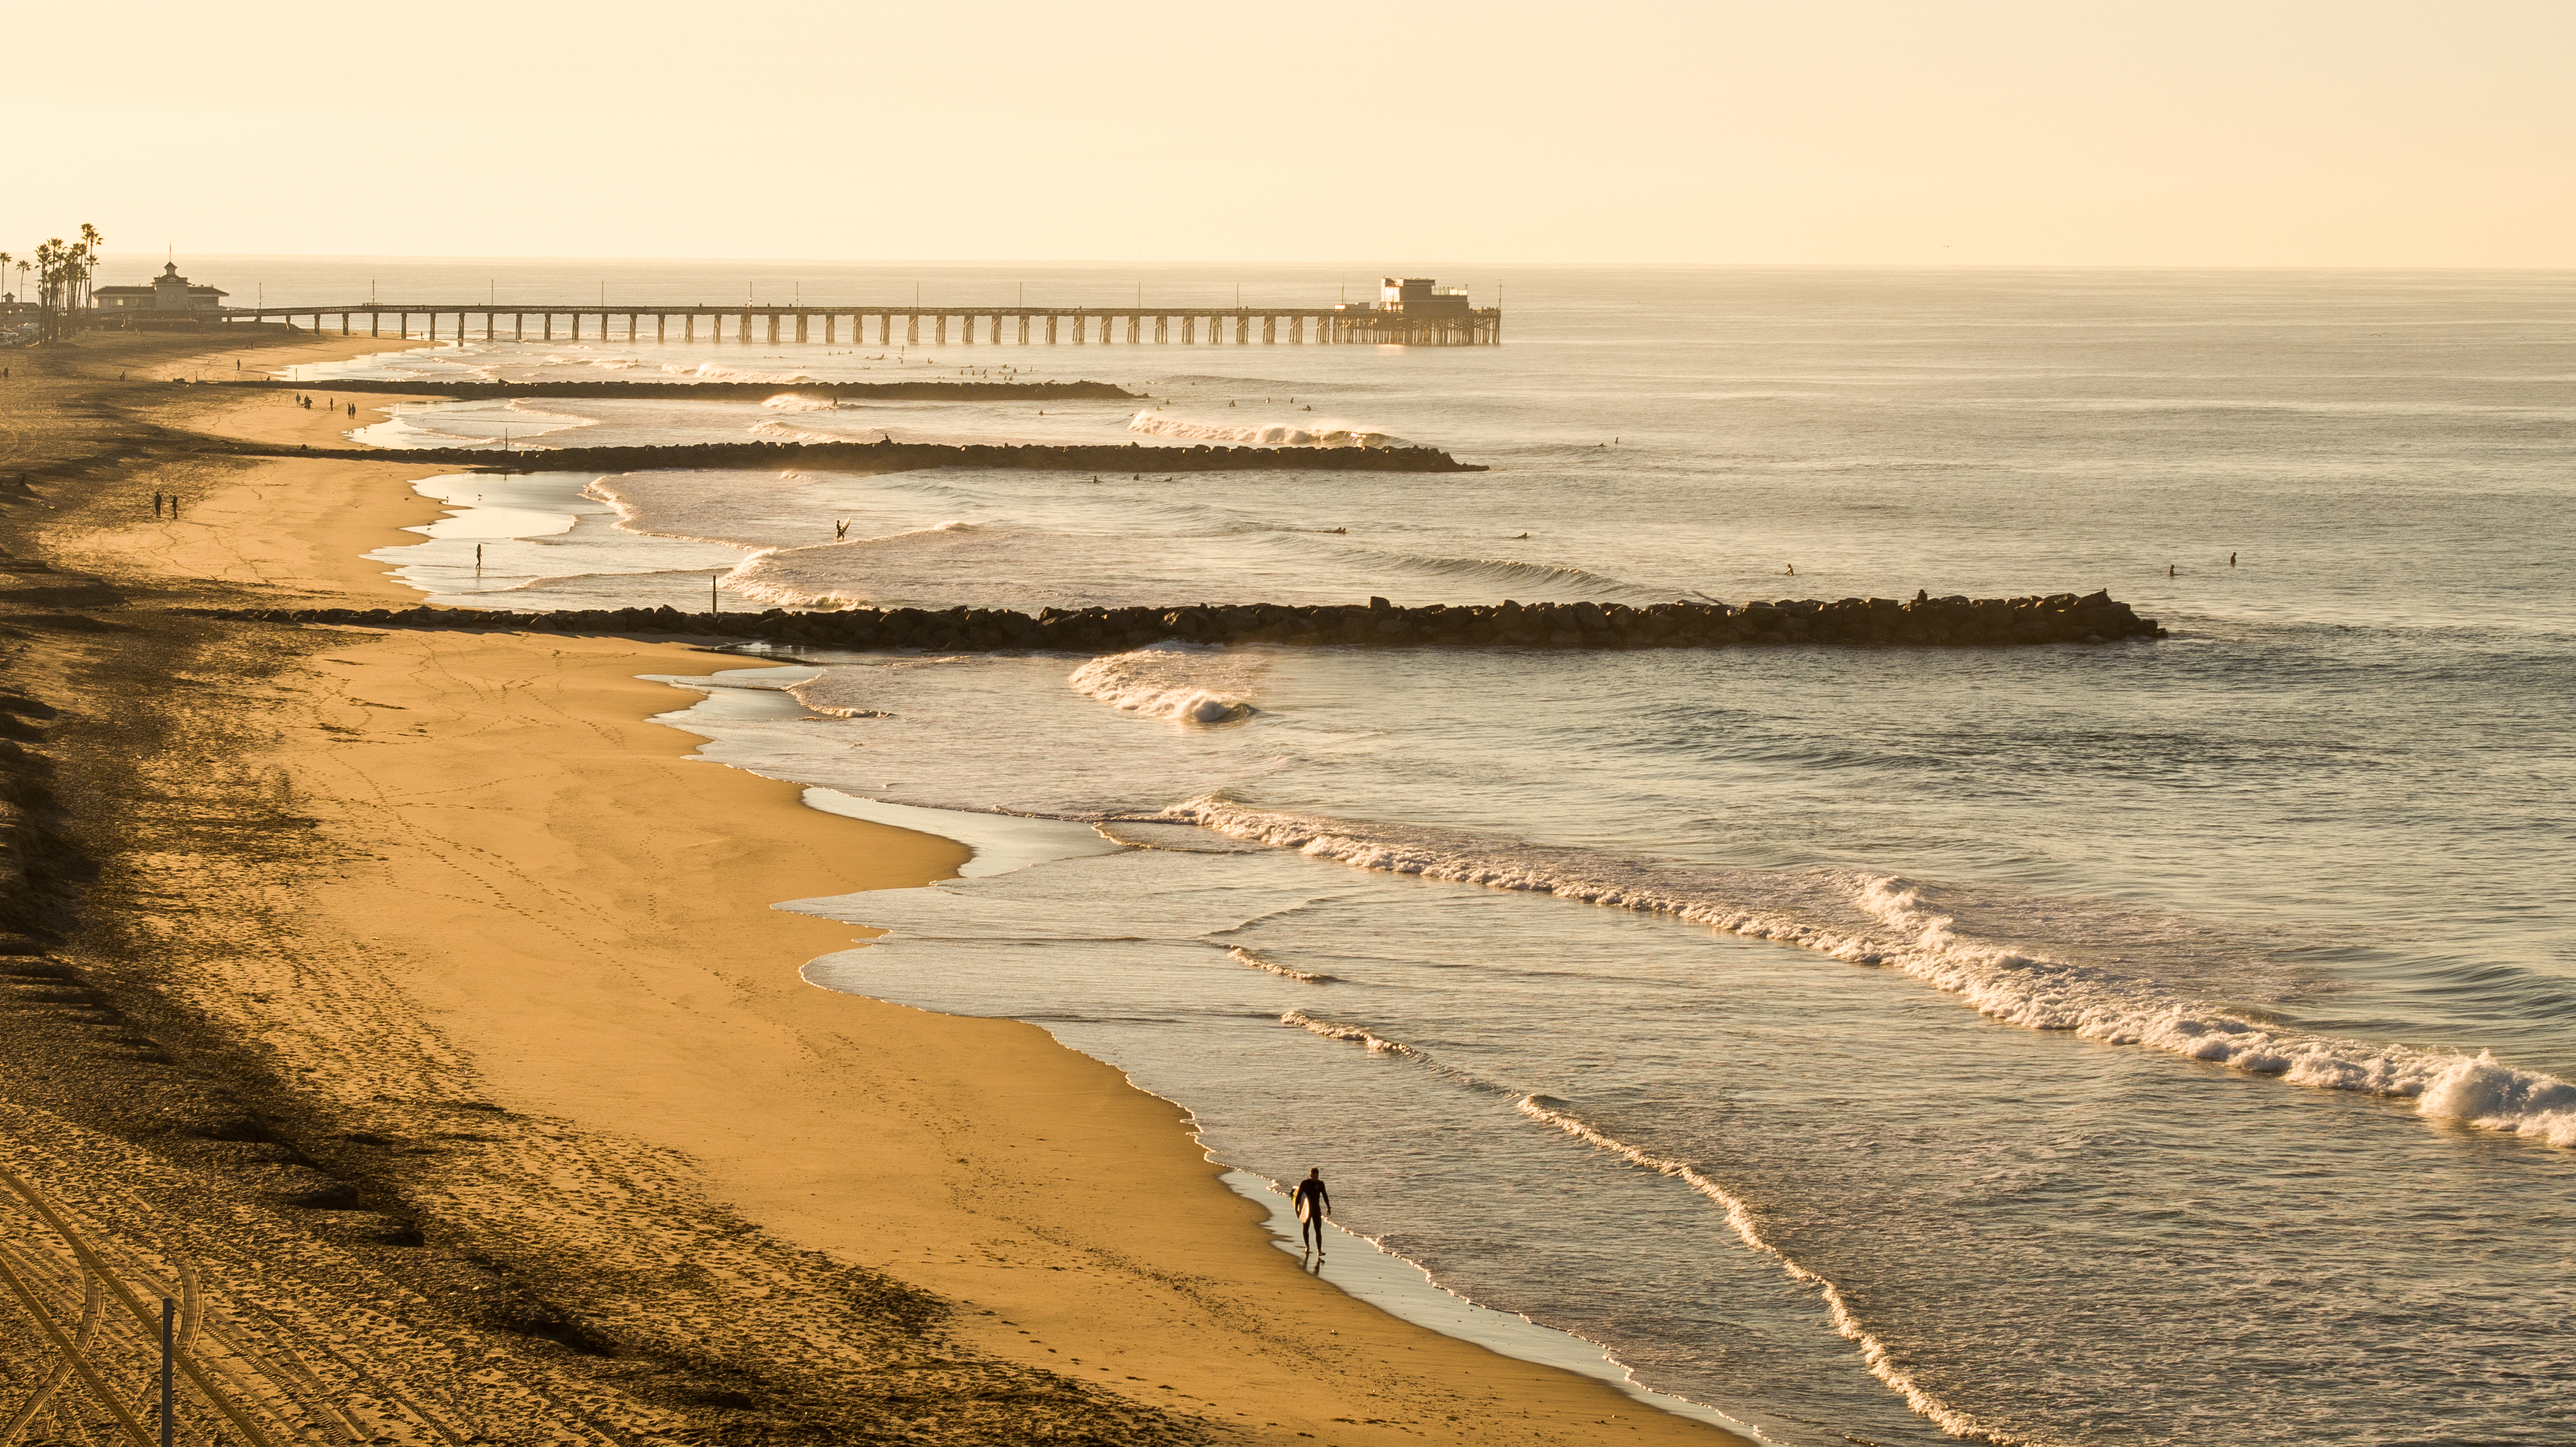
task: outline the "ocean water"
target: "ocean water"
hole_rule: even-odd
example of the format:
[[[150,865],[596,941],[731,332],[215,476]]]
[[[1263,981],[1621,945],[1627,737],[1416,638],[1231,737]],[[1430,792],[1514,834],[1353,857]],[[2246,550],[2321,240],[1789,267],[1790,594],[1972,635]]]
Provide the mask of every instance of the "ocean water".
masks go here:
[[[820,433],[906,439],[1420,441],[1493,469],[1465,475],[694,472],[422,476],[453,516],[381,559],[433,599],[499,606],[776,606],[1725,598],[2110,591],[2171,629],[2159,643],[2013,650],[1633,652],[1153,647],[1107,658],[752,652],[675,683],[709,757],[877,803],[1032,816],[1066,843],[952,884],[794,905],[894,931],[884,943],[807,965],[814,983],[956,1012],[1026,1017],[1192,1109],[1221,1160],[1278,1180],[1323,1167],[1345,1221],[1477,1302],[1602,1342],[1648,1386],[1712,1405],[1782,1443],[2557,1443],[2576,1440],[2576,914],[2564,879],[2576,844],[2575,277],[2552,276],[1565,270],[1513,274],[1502,348],[843,346],[473,342],[310,374],[685,377],[1077,376],[1126,384],[1140,402],[852,407],[639,401],[362,407],[361,437],[521,447]],[[1093,268],[1031,273],[1032,300],[1119,301],[1136,277]],[[866,302],[892,275],[854,270],[804,280],[807,298]],[[1321,267],[1246,284],[1285,303],[1331,295]],[[1193,272],[1152,281],[1203,305],[1230,282]],[[953,272],[936,284],[1008,300],[1002,276]]]

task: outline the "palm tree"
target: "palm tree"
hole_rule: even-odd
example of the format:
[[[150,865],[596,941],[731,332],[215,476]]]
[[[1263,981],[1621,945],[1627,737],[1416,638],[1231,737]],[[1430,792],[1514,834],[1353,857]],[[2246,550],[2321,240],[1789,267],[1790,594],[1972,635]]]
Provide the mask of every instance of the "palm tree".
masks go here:
[[[85,222],[80,226],[82,262],[78,281],[79,295],[77,304],[85,306],[89,300],[95,271],[103,256],[103,237],[92,224]]]

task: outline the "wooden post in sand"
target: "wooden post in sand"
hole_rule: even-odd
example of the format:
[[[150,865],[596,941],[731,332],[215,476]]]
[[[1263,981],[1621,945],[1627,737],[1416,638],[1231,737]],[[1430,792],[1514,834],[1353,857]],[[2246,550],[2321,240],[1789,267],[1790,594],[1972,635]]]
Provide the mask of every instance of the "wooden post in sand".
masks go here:
[[[175,1331],[177,1304],[172,1298],[164,1297],[161,1303],[161,1355],[159,1375],[159,1447],[174,1447],[175,1424],[174,1371],[176,1350]]]

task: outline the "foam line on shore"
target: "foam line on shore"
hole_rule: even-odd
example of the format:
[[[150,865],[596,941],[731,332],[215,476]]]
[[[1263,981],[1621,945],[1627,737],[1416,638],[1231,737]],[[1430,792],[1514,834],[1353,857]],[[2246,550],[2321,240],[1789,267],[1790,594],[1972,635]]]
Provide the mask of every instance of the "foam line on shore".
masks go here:
[[[1863,1326],[1834,1282],[1795,1259],[1770,1241],[1746,1202],[1688,1163],[1665,1158],[1607,1135],[1576,1115],[1565,1101],[1545,1095],[1524,1093],[1441,1062],[1419,1048],[1359,1025],[1319,1018],[1299,1009],[1282,1014],[1280,1022],[1328,1039],[1361,1045],[1371,1054],[1415,1063],[1483,1092],[1511,1097],[1519,1115],[1559,1130],[1646,1169],[1680,1181],[1720,1209],[1732,1231],[1747,1248],[1773,1261],[1790,1278],[1817,1291],[1837,1332],[1860,1348],[1866,1370],[1906,1401],[1910,1409],[1953,1435],[2003,1447],[2041,1447],[2038,1443],[2004,1433],[1961,1412],[1936,1397],[1894,1362],[1884,1343]]]
[[[1607,1135],[1573,1113],[1564,1102],[1542,1095],[1529,1095],[1518,1102],[1518,1112],[1650,1171],[1678,1180],[1720,1208],[1730,1228],[1746,1247],[1775,1261],[1786,1275],[1817,1290],[1838,1333],[1860,1348],[1867,1371],[1907,1402],[1909,1408],[1951,1435],[2003,1447],[2042,1447],[2041,1443],[1984,1424],[1935,1397],[1910,1374],[1895,1363],[1887,1347],[1858,1320],[1835,1283],[1801,1263],[1770,1241],[1744,1201],[1687,1163],[1662,1157]]]

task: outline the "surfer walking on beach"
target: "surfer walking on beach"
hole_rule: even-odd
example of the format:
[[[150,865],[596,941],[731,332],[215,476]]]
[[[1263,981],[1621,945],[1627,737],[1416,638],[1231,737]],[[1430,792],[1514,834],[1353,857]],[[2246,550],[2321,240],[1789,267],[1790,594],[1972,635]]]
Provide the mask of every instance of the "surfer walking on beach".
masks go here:
[[[1293,1196],[1297,1216],[1301,1224],[1301,1243],[1319,1259],[1323,1256],[1324,1224],[1330,1213],[1329,1193],[1320,1175],[1320,1168],[1310,1168],[1309,1176],[1295,1185]]]

